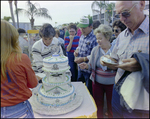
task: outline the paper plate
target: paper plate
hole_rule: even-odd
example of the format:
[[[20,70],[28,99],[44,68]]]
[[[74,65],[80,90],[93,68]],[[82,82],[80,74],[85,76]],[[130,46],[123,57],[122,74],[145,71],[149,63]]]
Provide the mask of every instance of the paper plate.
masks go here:
[[[117,63],[116,63],[110,59],[106,57],[102,57],[102,61],[105,63],[112,64],[119,64]]]
[[[111,62],[103,61],[104,63],[111,64],[119,64],[117,63]]]

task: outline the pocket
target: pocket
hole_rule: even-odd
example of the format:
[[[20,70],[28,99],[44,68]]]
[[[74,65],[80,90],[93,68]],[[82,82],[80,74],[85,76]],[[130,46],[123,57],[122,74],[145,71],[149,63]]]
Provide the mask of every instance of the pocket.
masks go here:
[[[25,114],[20,117],[17,118],[26,118],[27,114],[26,112]]]
[[[6,115],[6,118],[27,118],[29,115],[30,114],[28,109],[27,108],[23,108],[25,109],[22,109],[18,111],[15,111],[14,109],[14,113],[11,113],[11,115]]]
[[[118,51],[117,54],[117,58],[118,56],[119,60],[125,59],[126,58],[125,51],[120,52],[122,51]]]
[[[125,50],[120,50],[122,49],[118,50],[117,55],[120,56],[124,54],[125,52]]]
[[[84,48],[84,53],[88,55],[90,55],[92,50],[92,47],[90,45],[86,45],[85,50]]]
[[[8,118],[34,118],[34,116],[31,105],[29,105],[28,99],[27,101],[20,103],[17,105],[14,106],[16,107],[11,108],[11,105],[10,108],[8,106],[7,108],[9,109],[5,110],[7,111],[5,117]]]
[[[88,50],[88,45],[87,44],[83,44],[83,46],[82,51],[85,52]]]

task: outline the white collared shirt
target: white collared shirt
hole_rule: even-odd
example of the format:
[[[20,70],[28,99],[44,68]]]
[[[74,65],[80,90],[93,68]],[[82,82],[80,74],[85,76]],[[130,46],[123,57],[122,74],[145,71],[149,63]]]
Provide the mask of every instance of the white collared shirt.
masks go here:
[[[144,53],[149,54],[149,18],[147,15],[144,21],[143,21],[139,27],[140,28],[138,28],[134,31],[134,35],[130,32],[128,28],[127,28],[119,34],[116,40],[116,42],[112,52],[110,56],[115,59],[116,59],[120,62],[122,59],[126,59],[131,58],[132,55],[136,52],[142,51],[140,52]],[[117,73],[115,79],[116,84],[121,77],[125,71],[126,70],[124,70],[120,68],[118,68]]]

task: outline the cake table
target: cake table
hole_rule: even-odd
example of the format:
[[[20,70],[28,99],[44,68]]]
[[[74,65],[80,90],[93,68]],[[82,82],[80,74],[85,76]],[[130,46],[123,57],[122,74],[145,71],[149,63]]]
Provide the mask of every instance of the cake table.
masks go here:
[[[80,94],[82,94],[83,98],[82,104],[79,107],[72,111],[65,114],[57,115],[43,115],[35,112],[37,111],[34,111],[35,107],[31,107],[33,108],[34,117],[37,118],[77,118],[75,117],[84,118],[97,118],[97,108],[95,102],[93,98],[90,94],[88,90],[85,85],[86,84],[84,84],[81,82],[71,82],[71,83]],[[35,106],[31,103],[33,103],[32,96],[29,100],[29,102],[30,102],[32,106]],[[32,92],[34,92],[35,89],[32,89]],[[37,85],[39,86],[42,84]],[[35,94],[31,94],[33,95]]]

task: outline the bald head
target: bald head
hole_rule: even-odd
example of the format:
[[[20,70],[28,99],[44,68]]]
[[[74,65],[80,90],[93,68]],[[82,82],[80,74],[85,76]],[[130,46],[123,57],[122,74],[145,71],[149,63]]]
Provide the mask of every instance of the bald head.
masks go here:
[[[138,8],[140,8],[140,1],[117,1],[116,4],[119,4],[120,2],[124,4],[124,3],[128,3],[132,5],[137,4],[135,7]]]
[[[145,7],[145,1],[117,1],[115,5],[116,9],[116,13],[119,14],[120,14],[120,19],[123,24],[124,24],[133,31],[137,29],[144,19],[145,18],[144,15],[143,11]]]

